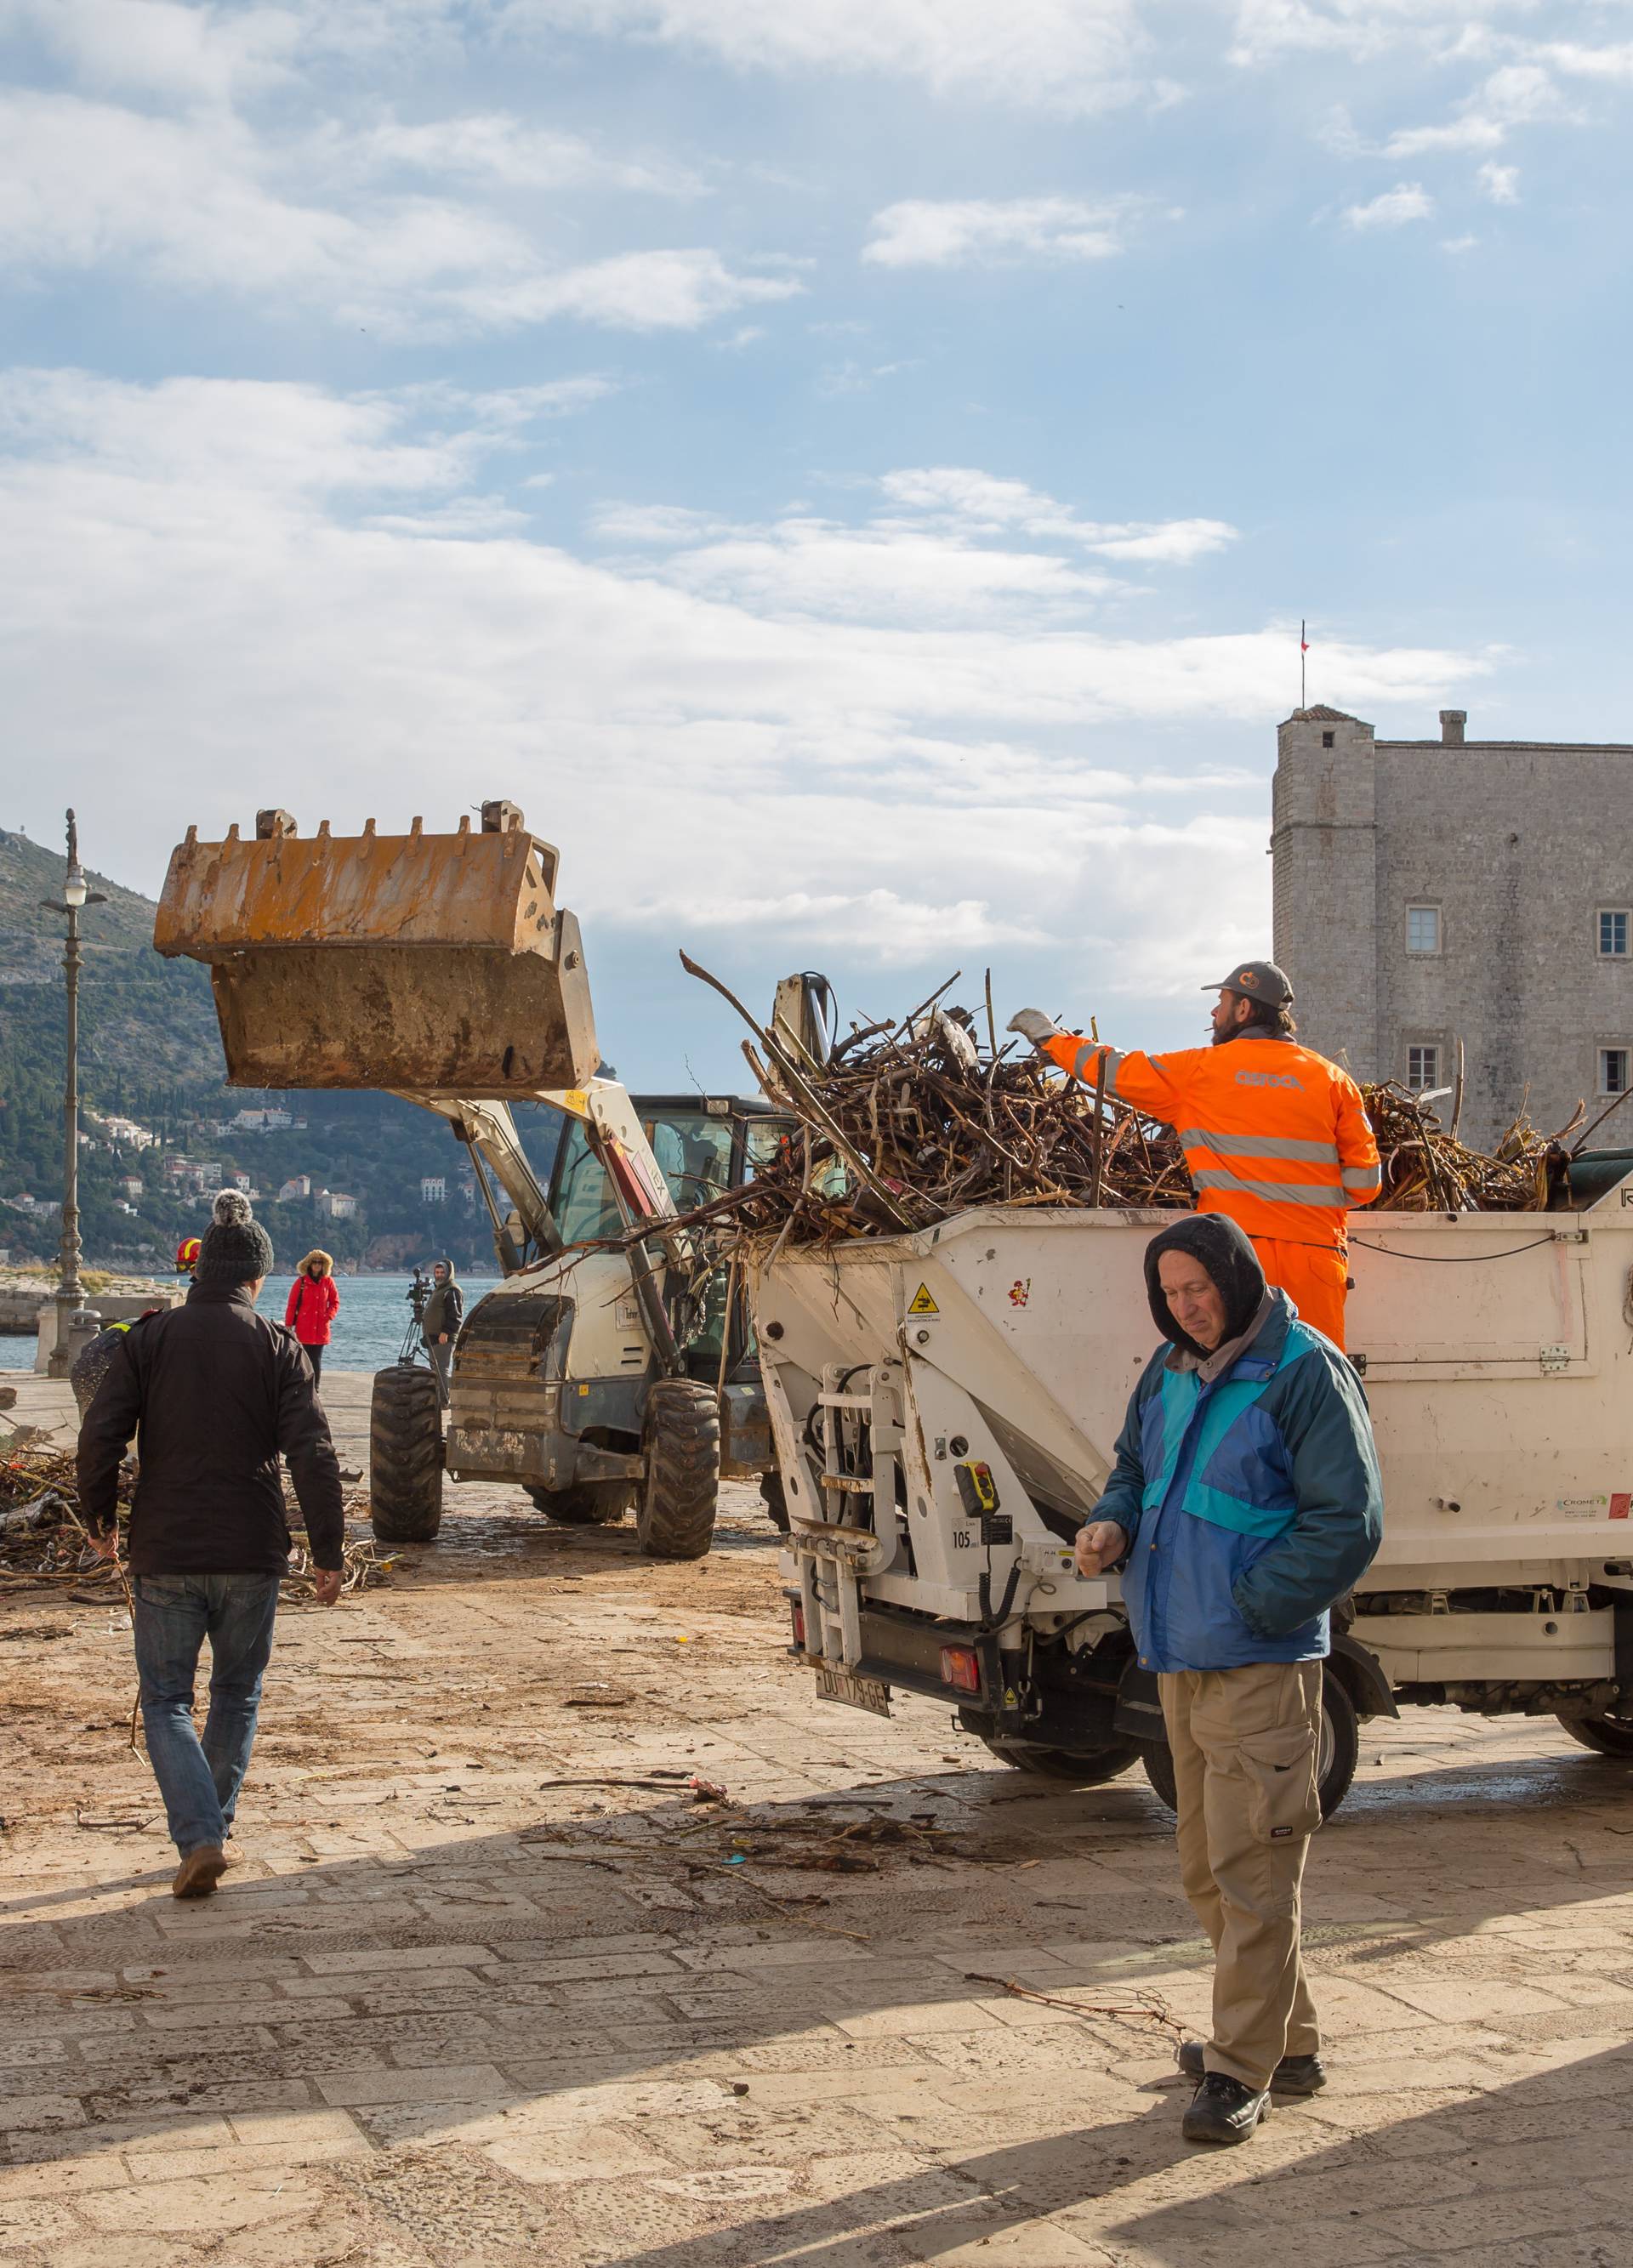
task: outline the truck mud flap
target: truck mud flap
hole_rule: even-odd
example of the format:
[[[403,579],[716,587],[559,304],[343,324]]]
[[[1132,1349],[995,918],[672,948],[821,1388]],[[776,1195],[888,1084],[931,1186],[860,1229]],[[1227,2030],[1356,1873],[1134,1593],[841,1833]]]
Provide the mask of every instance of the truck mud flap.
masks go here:
[[[1331,1672],[1343,1686],[1359,1717],[1379,1716],[1399,1717],[1400,1712],[1387,1675],[1376,1654],[1351,1636],[1348,1631],[1334,1631],[1329,1660]]]
[[[1167,1742],[1156,1674],[1131,1662],[1119,1681],[1113,1726],[1115,1734],[1149,1742]]]

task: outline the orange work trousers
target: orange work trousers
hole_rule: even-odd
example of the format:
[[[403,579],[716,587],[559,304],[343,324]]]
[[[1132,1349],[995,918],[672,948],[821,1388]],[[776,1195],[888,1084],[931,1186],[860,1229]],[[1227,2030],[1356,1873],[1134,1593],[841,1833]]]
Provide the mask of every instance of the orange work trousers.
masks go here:
[[[1349,1277],[1346,1256],[1334,1248],[1254,1237],[1252,1241],[1269,1283],[1286,1291],[1303,1321],[1326,1335],[1341,1351],[1345,1347],[1344,1316]]]

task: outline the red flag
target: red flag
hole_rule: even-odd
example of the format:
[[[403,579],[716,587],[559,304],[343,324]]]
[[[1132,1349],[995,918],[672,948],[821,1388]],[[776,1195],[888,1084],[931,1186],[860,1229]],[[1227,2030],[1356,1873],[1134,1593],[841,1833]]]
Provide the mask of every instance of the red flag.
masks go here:
[[[1306,624],[1301,621],[1301,654],[1309,652],[1309,647],[1305,634]]]

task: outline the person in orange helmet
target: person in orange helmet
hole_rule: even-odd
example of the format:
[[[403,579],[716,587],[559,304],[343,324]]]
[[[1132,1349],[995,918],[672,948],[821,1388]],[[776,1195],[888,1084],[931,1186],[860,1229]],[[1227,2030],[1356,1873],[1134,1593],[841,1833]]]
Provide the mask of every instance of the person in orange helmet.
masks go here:
[[[196,1268],[201,1248],[201,1238],[194,1236],[182,1239],[178,1245],[175,1260],[175,1272],[179,1275],[191,1275]]]
[[[1382,1189],[1379,1154],[1358,1087],[1343,1070],[1297,1042],[1290,982],[1273,961],[1243,961],[1216,987],[1212,1047],[1154,1055],[1121,1051],[1062,1032],[1039,1010],[1022,1009],[1009,1023],[1046,1057],[1091,1088],[1103,1079],[1105,1094],[1177,1128],[1201,1212],[1223,1212],[1249,1235],[1270,1283],[1289,1292],[1301,1317],[1342,1349],[1348,1274],[1348,1211],[1374,1200]]]

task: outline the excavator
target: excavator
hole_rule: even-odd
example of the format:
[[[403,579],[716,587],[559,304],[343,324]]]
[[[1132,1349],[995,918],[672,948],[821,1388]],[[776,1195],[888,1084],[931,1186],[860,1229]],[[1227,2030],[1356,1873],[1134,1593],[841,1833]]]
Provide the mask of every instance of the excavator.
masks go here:
[[[765,1101],[729,1097],[633,1098],[602,1071],[579,923],[556,899],[558,850],[529,831],[517,806],[496,799],[452,834],[381,835],[371,818],[360,836],[301,835],[287,811],[260,811],[252,836],[203,843],[192,827],[171,858],[155,921],[155,949],[208,965],[230,1084],[261,1088],[383,1089],[438,1115],[466,1148],[492,1229],[501,1281],[471,1307],[455,1344],[446,1432],[434,1373],[410,1359],[377,1373],[370,1406],[371,1512],[381,1540],[425,1542],[438,1533],[445,1478],[516,1483],[549,1517],[571,1524],[608,1524],[634,1507],[639,1548],[657,1558],[698,1558],[710,1550],[720,1477],[759,1476],[774,1519],[777,1485],[764,1395],[743,1292],[676,1218],[750,1174],[788,1125]],[[550,1174],[542,1182],[516,1126],[515,1104],[550,1105],[561,1130]]]

